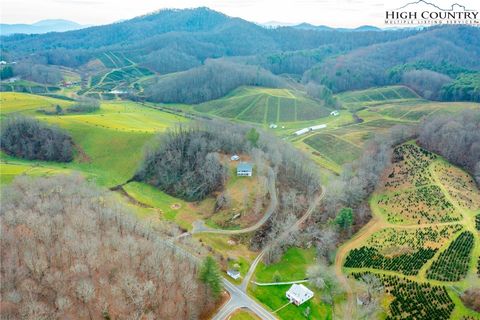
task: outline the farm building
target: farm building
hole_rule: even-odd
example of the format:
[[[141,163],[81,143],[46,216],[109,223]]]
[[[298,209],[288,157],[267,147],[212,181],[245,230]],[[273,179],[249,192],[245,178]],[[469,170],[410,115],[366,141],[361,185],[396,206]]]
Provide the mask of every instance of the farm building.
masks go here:
[[[323,124],[319,125],[313,126],[305,128],[304,128],[293,133],[296,135],[301,135],[311,131],[314,131],[320,129],[326,128],[327,126],[326,124]]]
[[[338,116],[339,115],[339,111],[337,110],[335,110],[331,112],[330,115],[334,116]]]
[[[253,167],[250,163],[242,162],[237,167],[237,176],[252,176],[253,168]]]
[[[275,129],[278,127],[276,124],[272,123],[268,126],[270,127],[268,128]]]
[[[240,272],[237,270],[229,269],[228,271],[227,269],[227,274],[232,278],[236,280],[236,279],[240,278]]]
[[[291,301],[289,302],[293,303],[298,306],[302,304],[312,298],[314,294],[310,289],[301,284],[293,284],[290,289],[286,292],[286,297]]]
[[[233,161],[237,161],[241,158],[237,155],[235,154],[233,155],[232,155],[230,159]]]

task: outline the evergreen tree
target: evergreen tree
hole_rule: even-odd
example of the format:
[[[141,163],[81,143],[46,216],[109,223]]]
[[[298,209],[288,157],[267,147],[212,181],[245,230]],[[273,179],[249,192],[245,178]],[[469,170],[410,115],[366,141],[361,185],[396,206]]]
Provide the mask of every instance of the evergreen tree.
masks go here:
[[[258,142],[260,135],[256,130],[255,128],[251,128],[247,133],[246,135],[246,139],[250,142],[252,146],[257,147],[258,143]]]
[[[219,268],[215,260],[211,256],[207,256],[202,263],[199,276],[200,280],[207,285],[210,289],[214,298],[218,298],[223,289],[222,280]]]
[[[342,208],[337,215],[335,221],[337,225],[341,228],[345,230],[349,229],[352,226],[353,222],[353,210],[350,208]]]

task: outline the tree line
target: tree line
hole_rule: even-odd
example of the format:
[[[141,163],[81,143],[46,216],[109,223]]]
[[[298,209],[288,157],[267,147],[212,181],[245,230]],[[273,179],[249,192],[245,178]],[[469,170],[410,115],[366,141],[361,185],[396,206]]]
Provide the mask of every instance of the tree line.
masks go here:
[[[449,115],[443,115],[426,118],[419,127],[418,138],[420,145],[426,149],[439,154],[446,158],[450,162],[462,167],[476,178],[477,185],[480,185],[480,110],[465,110],[453,116]]]

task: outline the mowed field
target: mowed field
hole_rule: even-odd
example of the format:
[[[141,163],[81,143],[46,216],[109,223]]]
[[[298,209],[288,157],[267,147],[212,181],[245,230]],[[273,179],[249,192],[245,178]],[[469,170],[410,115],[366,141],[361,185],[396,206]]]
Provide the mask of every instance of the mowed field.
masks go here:
[[[466,308],[459,299],[459,293],[466,289],[480,285],[478,265],[480,253],[480,242],[478,230],[475,221],[480,212],[480,193],[471,177],[462,170],[448,163],[442,158],[419,147],[412,142],[400,146],[395,149],[395,158],[400,159],[388,169],[382,182],[371,197],[370,204],[374,217],[369,226],[361,230],[357,236],[346,244],[350,249],[347,255],[340,260],[346,273],[352,278],[359,278],[368,272],[380,278],[388,290],[386,301],[386,313],[393,319],[403,319],[407,317],[421,319],[478,319],[480,314]]]
[[[8,114],[13,113],[18,113],[33,112],[39,109],[48,108],[46,109],[53,108],[57,105],[62,107],[67,107],[74,104],[70,101],[43,96],[25,93],[9,92],[2,92],[0,95],[0,114],[2,117]]]
[[[306,284],[315,294],[313,298],[298,307],[290,303],[284,294],[292,285],[281,285],[263,286],[251,284],[248,289],[249,293],[275,313],[278,318],[287,320],[292,319],[332,319],[332,313],[331,306],[322,301],[322,292],[313,288],[311,285]],[[253,281],[261,283],[282,282],[304,280],[307,276],[308,267],[315,265],[316,254],[314,248],[308,249],[290,248],[285,253],[279,262],[268,265],[261,263],[256,268]],[[306,316],[305,311],[308,307],[310,310],[310,315]]]
[[[204,103],[194,106],[194,110],[226,118],[262,124],[295,122],[298,121],[305,121],[322,118],[328,116],[332,110],[324,106],[322,102],[311,99],[301,92],[287,89],[278,89],[255,87],[242,87],[233,91],[228,95],[222,98]]]
[[[423,100],[414,91],[404,86],[389,86],[387,87],[371,88],[371,89],[355,91],[351,91],[339,94],[337,97],[342,104],[349,109],[353,110],[367,106],[381,104],[385,101],[389,101],[398,103],[410,101]]]
[[[34,116],[40,120],[57,125],[69,132],[72,136],[77,148],[75,160],[71,163],[61,164],[52,162],[30,161],[31,165],[57,169],[69,169],[81,172],[101,185],[111,187],[122,183],[131,178],[136,170],[143,155],[144,145],[158,132],[162,132],[180,122],[186,121],[186,119],[172,114],[163,112],[131,102],[116,102],[102,103],[100,110],[94,113],[84,114],[53,115],[49,116],[35,112],[38,108],[51,107],[57,105],[68,106],[71,102],[65,100],[20,93],[8,93],[1,93],[2,104],[1,113],[2,118],[13,113],[26,114],[30,116]],[[20,160],[2,154],[2,161],[17,164]]]
[[[361,153],[366,141],[378,134],[386,132],[395,125],[416,125],[424,116],[453,114],[468,109],[472,110],[480,108],[480,104],[464,102],[436,102],[419,99],[414,92],[404,86],[393,86],[343,93],[336,96],[342,102],[342,106],[356,115],[357,119],[351,118],[349,122],[326,122],[327,128],[303,135],[299,137],[291,135],[289,139],[298,148],[303,150],[321,166],[337,173],[341,173],[341,166],[357,158]],[[341,117],[347,120],[345,116],[346,111],[341,111]]]

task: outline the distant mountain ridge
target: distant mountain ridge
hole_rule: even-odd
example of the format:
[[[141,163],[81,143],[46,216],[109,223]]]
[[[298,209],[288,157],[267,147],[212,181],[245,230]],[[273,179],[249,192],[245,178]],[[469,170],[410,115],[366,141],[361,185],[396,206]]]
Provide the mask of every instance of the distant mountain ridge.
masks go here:
[[[0,24],[0,35],[5,36],[15,34],[41,34],[51,32],[61,32],[73,30],[76,30],[87,27],[87,26],[79,24],[75,22],[69,20],[59,19],[49,19],[45,20],[42,20],[32,24]]]
[[[455,7],[459,7],[463,9],[463,11],[474,11],[470,9],[466,9],[466,7],[465,6],[458,3],[454,3],[449,7],[451,8],[445,9],[441,8],[435,4],[424,0],[416,0],[418,1],[410,2],[395,10],[400,10],[410,6],[413,5],[423,4],[426,5],[433,7],[441,11],[453,11]]]
[[[304,30],[328,31],[333,31],[331,30],[340,31],[382,31],[382,29],[374,26],[365,25],[354,28],[337,28],[331,27],[324,25],[318,25],[318,26],[307,23],[302,23],[297,25],[293,25],[292,28],[294,28]]]
[[[286,27],[290,27],[295,29],[304,30],[328,31],[380,31],[384,29],[373,26],[365,25],[354,28],[344,28],[340,27],[338,28],[325,25],[314,25],[310,23],[304,22],[298,24],[290,23],[285,23],[273,21],[271,21],[264,23],[260,23],[259,25],[269,28]]]

